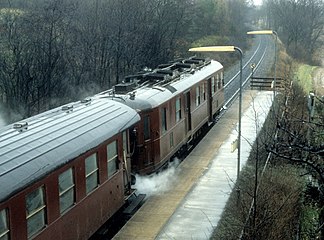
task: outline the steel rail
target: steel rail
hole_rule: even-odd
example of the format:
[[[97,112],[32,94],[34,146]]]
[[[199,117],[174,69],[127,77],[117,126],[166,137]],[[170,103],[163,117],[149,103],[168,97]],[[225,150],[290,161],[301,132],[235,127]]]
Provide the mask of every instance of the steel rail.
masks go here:
[[[226,106],[230,105],[235,97],[237,97],[237,96],[239,92],[239,87],[236,92],[226,101],[224,106]],[[264,58],[268,47],[268,42],[261,57],[257,63],[255,69],[257,69],[262,62]],[[228,82],[228,83],[224,85],[225,91],[229,86],[229,84],[233,82],[235,78],[239,75],[239,70]],[[252,56],[247,62],[244,66],[243,69],[252,61],[252,59],[259,50],[261,44],[260,43],[258,47]],[[247,83],[250,78],[252,74],[252,71],[245,79],[243,82],[243,90],[245,85]]]
[[[261,42],[260,40],[257,48],[253,54],[250,58],[250,59],[247,60],[246,64],[243,65],[243,69],[252,61],[252,57],[253,59],[254,57],[258,52],[261,46]],[[224,85],[224,89],[225,88],[234,81],[235,78],[239,75],[239,71]]]

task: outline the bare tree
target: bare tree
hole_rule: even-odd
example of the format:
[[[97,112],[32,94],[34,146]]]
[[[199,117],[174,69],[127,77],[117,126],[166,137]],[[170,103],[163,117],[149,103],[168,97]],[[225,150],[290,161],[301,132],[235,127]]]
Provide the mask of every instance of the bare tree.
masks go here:
[[[253,145],[247,164],[242,171],[241,177],[237,183],[240,188],[239,197],[237,197],[237,192],[233,191],[220,221],[214,233],[213,239],[270,239],[295,239],[299,218],[300,200],[302,193],[304,179],[300,177],[298,169],[284,162],[279,163],[275,161],[272,154],[267,151],[267,146],[272,143],[272,139],[275,128],[272,121],[274,117],[271,110],[261,130],[259,127],[259,123],[256,116],[263,111],[254,107],[254,117],[250,120],[255,122],[255,129],[258,136]]]
[[[322,98],[312,94],[305,93],[301,87],[294,83],[292,88],[284,93],[285,98],[282,100],[287,104],[278,106],[281,106],[277,110],[277,122],[276,126],[278,134],[273,143],[268,146],[268,150],[275,155],[277,160],[288,162],[300,166],[304,169],[304,174],[311,177],[318,186],[317,190],[318,190],[320,198],[317,204],[320,210],[319,225],[317,231],[321,233],[322,239],[324,235],[324,158],[324,146],[323,141],[324,137],[323,133],[324,125],[324,102]],[[289,98],[285,97],[289,94]]]
[[[0,53],[1,69],[0,90],[8,109],[12,109],[25,117],[72,100],[81,98],[111,87],[122,80],[124,76],[140,70],[145,66],[152,67],[186,55],[187,50],[194,39],[201,38],[201,34],[191,37],[193,25],[200,31],[206,27],[206,22],[210,26],[209,30],[216,29],[215,33],[227,39],[226,35],[230,35],[232,30],[237,35],[235,31],[241,27],[231,28],[226,27],[231,17],[230,12],[235,15],[241,7],[233,11],[229,11],[229,4],[223,0],[205,0],[207,10],[210,2],[213,7],[204,21],[199,21],[201,12],[196,6],[200,5],[200,1],[184,0],[97,0],[93,1],[81,0],[11,0],[2,4],[6,7],[0,13]],[[233,10],[236,4],[245,4],[243,0],[233,0]],[[238,21],[238,25],[243,26],[243,21]],[[244,11],[239,11],[241,18]]]
[[[279,32],[280,38],[283,39],[289,52],[293,54],[293,56],[306,59],[307,60],[312,60],[312,55],[317,47],[321,45],[320,37],[323,33],[324,27],[324,2],[320,0],[275,0],[266,2],[269,9],[271,22],[272,27]]]

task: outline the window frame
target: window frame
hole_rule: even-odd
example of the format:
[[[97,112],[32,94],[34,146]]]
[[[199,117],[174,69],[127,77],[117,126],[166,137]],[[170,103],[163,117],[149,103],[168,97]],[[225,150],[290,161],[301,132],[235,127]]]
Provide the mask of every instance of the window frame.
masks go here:
[[[217,73],[217,90],[220,90],[221,88],[221,82],[222,82],[220,74]]]
[[[149,140],[151,138],[150,133],[150,117],[149,115],[145,115],[143,118],[143,129],[144,141]]]
[[[175,105],[175,117],[176,123],[180,121],[181,119],[181,97],[177,97]]]
[[[166,107],[162,107],[161,110],[161,132],[163,133],[167,132],[168,128],[167,130],[167,109]]]
[[[97,152],[94,153],[85,158],[84,162],[85,164],[85,173],[86,191],[86,195],[89,195],[92,191],[98,187],[99,183],[99,172],[98,161]],[[96,165],[95,168],[90,170],[91,171],[87,173],[87,166],[86,162],[93,157],[94,155],[95,157],[95,161]],[[88,188],[88,181],[92,175],[93,175],[96,174],[96,184],[93,188],[89,189]]]
[[[43,229],[46,227],[47,222],[46,205],[45,186],[43,185],[35,189],[27,194],[26,195],[25,200],[26,212],[27,232],[28,239],[29,239],[38,233]],[[37,208],[31,209],[31,211],[28,210],[28,203],[27,205],[28,197],[32,196],[30,195],[36,192],[37,191],[38,191],[42,193],[41,196],[41,206],[37,206]],[[28,228],[30,224],[30,220],[34,218],[33,217],[39,214],[42,213],[42,224],[41,226],[36,228],[31,232],[29,232],[29,228]]]
[[[200,92],[201,88],[202,87],[198,86],[196,88],[196,107],[200,105],[201,103],[201,99]]]
[[[211,78],[211,93],[212,95],[216,92],[215,89],[215,85],[216,87],[215,82],[215,78],[213,75]]]
[[[71,167],[67,169],[66,170],[59,174],[58,178],[59,190],[59,200],[60,210],[60,214],[64,214],[67,210],[74,206],[75,200],[75,184],[74,173],[74,169]],[[61,184],[60,177],[64,174],[68,172],[69,171],[70,171],[72,176],[72,184],[66,188],[61,191]],[[61,201],[63,198],[63,196],[72,191],[73,192],[72,195],[73,196],[72,200],[72,204],[68,205],[66,208],[62,209],[62,206]]]
[[[128,140],[127,136],[128,134],[126,130],[122,132],[122,138],[123,146],[123,150],[127,155],[128,151]]]
[[[4,237],[7,237],[7,239],[10,239],[10,232],[9,217],[9,213],[8,208],[2,208],[4,209],[0,210],[0,217],[1,219],[4,215],[4,220],[5,226],[4,224],[4,229],[0,229],[0,231],[3,231],[1,232],[0,233],[0,239]]]
[[[223,88],[225,84],[224,81],[224,74],[222,70],[220,73],[221,74],[222,88]]]
[[[205,88],[205,84],[203,81],[202,87],[202,91],[203,101],[207,100],[206,99],[206,93]]]
[[[118,151],[118,140],[115,140],[106,145],[107,154],[106,152],[107,160],[107,173],[108,179],[112,177],[117,171],[118,173],[119,168]],[[114,172],[110,172],[110,168],[109,167],[111,162],[112,162],[115,161],[115,168]],[[114,151],[115,149],[115,153],[114,155],[110,155],[111,149],[108,147],[111,146],[114,144],[115,146]]]

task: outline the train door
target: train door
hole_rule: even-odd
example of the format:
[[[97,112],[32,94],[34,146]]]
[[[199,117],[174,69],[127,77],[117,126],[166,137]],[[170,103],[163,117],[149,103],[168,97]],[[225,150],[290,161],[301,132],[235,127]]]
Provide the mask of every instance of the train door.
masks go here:
[[[128,156],[128,142],[127,133],[128,132],[124,131],[122,133],[122,151],[123,157],[122,155],[123,161],[123,169],[124,185],[124,189],[127,189],[130,182],[130,177],[129,179],[130,171],[130,167],[131,169],[130,162]]]
[[[192,123],[191,114],[191,98],[190,91],[189,91],[185,93],[185,109],[187,117],[186,120],[186,127],[187,133],[192,130],[191,121]]]
[[[215,80],[214,79],[212,80],[213,76],[212,78],[209,78],[207,82],[207,104],[209,115],[209,122],[212,122],[213,120],[212,101],[213,103],[213,83],[211,83]]]

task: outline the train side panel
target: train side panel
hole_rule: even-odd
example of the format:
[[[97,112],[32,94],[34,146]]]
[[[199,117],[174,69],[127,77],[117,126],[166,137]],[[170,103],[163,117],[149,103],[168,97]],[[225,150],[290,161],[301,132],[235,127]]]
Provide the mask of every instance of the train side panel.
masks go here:
[[[107,164],[106,149],[107,143],[99,148],[91,151],[54,172],[44,179],[34,184],[7,201],[8,203],[0,205],[0,209],[7,209],[10,228],[10,239],[27,239],[26,201],[27,195],[40,188],[44,189],[44,207],[45,212],[44,217],[45,224],[43,229],[33,235],[32,239],[87,239],[104,223],[119,209],[124,205],[124,191],[122,159],[122,155],[119,154],[118,161],[118,170],[111,176],[107,178]],[[74,181],[74,204],[64,212],[60,213],[59,183],[58,180],[60,175],[71,168],[74,173],[73,177]],[[86,180],[85,159],[93,154],[97,154],[98,158],[98,186],[86,195]],[[119,143],[119,150],[123,146]]]
[[[87,239],[102,225],[116,212],[116,210],[121,208],[124,203],[124,197],[122,175],[122,171],[117,172],[110,180],[104,183],[94,192],[80,202],[76,206],[46,228],[46,231],[41,232],[35,239]]]
[[[223,70],[221,70],[214,74],[210,79],[210,83],[212,100],[212,112],[214,116],[224,105],[225,100],[224,95],[224,81]]]
[[[208,122],[209,116],[207,101],[208,96],[206,93],[206,87],[205,80],[202,80],[199,84],[195,85],[192,90],[191,105],[190,109],[192,109],[191,113],[190,114],[192,119],[191,121],[192,127],[191,125],[192,133],[193,134],[195,134],[202,126]]]
[[[54,109],[26,120],[26,124],[20,123],[1,130],[0,135],[0,166],[0,180],[1,184],[0,193],[0,238],[13,240],[36,239],[51,239],[55,240],[66,239],[87,239],[96,231],[115,213],[125,205],[125,200],[131,192],[130,185],[130,168],[126,167],[130,157],[129,131],[141,119],[136,111],[122,104],[106,99],[96,99],[90,104],[74,103],[75,107]],[[20,125],[24,125],[24,129],[20,131]],[[65,112],[66,108],[70,112]]]
[[[209,70],[208,74],[204,74],[198,73],[196,77],[194,73],[187,84],[181,85],[181,92],[179,86],[175,86],[175,90],[179,91],[170,98],[166,97],[171,94],[168,90],[152,86],[152,95],[147,94],[147,96],[164,101],[156,101],[157,106],[141,111],[141,121],[137,126],[137,152],[134,156],[132,169],[141,174],[149,174],[158,170],[165,164],[179,151],[186,149],[187,143],[194,139],[201,133],[201,129],[209,122],[213,122],[215,116],[224,105],[224,93],[222,77],[223,68],[219,66],[218,70],[212,71]],[[151,91],[149,87],[145,91]],[[157,89],[162,92],[153,91]],[[183,79],[183,84],[187,81]],[[155,97],[157,95],[165,97]]]

